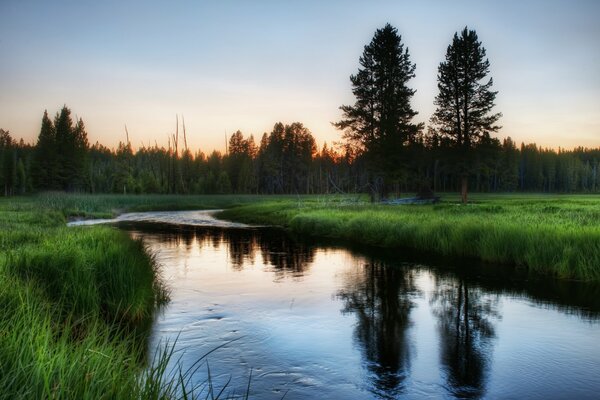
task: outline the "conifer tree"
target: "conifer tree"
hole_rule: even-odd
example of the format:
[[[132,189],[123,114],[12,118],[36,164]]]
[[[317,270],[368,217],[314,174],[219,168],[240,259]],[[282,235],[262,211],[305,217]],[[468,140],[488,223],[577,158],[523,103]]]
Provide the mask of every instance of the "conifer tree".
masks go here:
[[[448,139],[452,149],[451,154],[456,169],[461,179],[461,199],[463,203],[467,202],[469,174],[475,169],[476,150],[490,143],[490,133],[495,132],[501,128],[495,124],[500,117],[501,113],[492,113],[497,92],[491,90],[494,81],[491,77],[485,81],[489,73],[490,65],[489,61],[486,57],[486,52],[478,38],[476,32],[465,27],[461,34],[455,33],[452,42],[447,49],[445,60],[438,66],[438,86],[439,92],[435,99],[434,103],[437,107],[431,121],[437,132],[442,138]]]
[[[73,169],[74,147],[75,147],[73,135],[73,121],[71,117],[71,110],[65,106],[56,114],[54,122],[56,151],[57,168],[54,172],[54,176],[55,188],[63,190],[70,190],[71,179],[74,173]]]
[[[37,142],[35,149],[33,164],[33,177],[35,186],[39,190],[55,189],[55,176],[58,165],[55,133],[54,125],[48,116],[47,110],[45,110],[42,120],[41,127]]]
[[[412,109],[410,101],[416,90],[408,88],[408,81],[415,76],[415,65],[410,60],[409,52],[402,42],[401,37],[393,26],[387,24],[382,28],[377,30],[371,42],[365,46],[363,53],[359,60],[360,67],[356,75],[351,75],[352,90],[356,100],[355,105],[344,105],[340,107],[343,113],[343,119],[333,125],[344,131],[343,136],[345,140],[359,149],[366,158],[371,175],[372,199],[385,197],[390,181],[396,179],[406,172],[407,156],[405,149],[422,127],[411,122],[417,112]]]

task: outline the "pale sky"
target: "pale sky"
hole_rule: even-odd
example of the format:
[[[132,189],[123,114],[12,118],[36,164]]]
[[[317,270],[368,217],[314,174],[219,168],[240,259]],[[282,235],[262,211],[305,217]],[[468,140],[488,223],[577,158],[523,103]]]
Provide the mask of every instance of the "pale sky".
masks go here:
[[[175,114],[184,114],[190,147],[206,151],[224,148],[224,136],[239,129],[258,138],[276,122],[303,121],[320,143],[340,141],[340,133],[329,124],[341,118],[340,105],[354,103],[349,76],[357,71],[359,57],[376,30],[388,22],[397,28],[416,65],[416,78],[409,83],[417,91],[412,106],[420,113],[415,120],[426,122],[434,109],[437,68],[454,33],[466,26],[476,30],[487,52],[498,96],[496,110],[504,114],[498,136],[553,147],[600,147],[600,1],[361,1],[161,1],[50,1],[0,0],[0,128],[9,130],[13,137],[36,141],[44,108],[53,115],[65,104],[86,123],[90,143],[97,141],[112,147],[125,138],[124,127],[126,123],[134,148],[147,143],[166,145],[167,135],[175,130]]]

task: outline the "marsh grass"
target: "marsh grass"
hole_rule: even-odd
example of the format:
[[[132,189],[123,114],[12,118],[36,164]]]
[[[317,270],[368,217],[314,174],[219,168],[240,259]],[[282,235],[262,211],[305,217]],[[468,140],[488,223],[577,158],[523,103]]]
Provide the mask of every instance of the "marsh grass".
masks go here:
[[[162,348],[150,362],[147,358],[146,337],[149,323],[156,308],[168,300],[168,292],[162,282],[153,258],[145,251],[141,242],[135,241],[123,232],[111,227],[86,227],[66,228],[67,217],[112,214],[118,209],[135,210],[153,206],[149,201],[156,201],[156,208],[179,209],[216,206],[221,199],[186,199],[179,203],[174,196],[153,198],[106,196],[65,195],[52,193],[33,197],[0,200],[0,399],[36,398],[61,399],[125,399],[224,398],[226,390],[215,391],[209,379],[190,379],[197,371],[178,371],[176,375],[166,375],[167,367],[173,354],[168,346]],[[231,197],[229,205],[238,201]]]
[[[476,257],[487,261],[522,265],[533,271],[562,277],[594,281],[600,281],[600,196],[473,195],[473,202],[465,206],[456,203],[457,195],[445,196],[440,204],[423,206],[389,206],[368,204],[364,196],[165,196],[74,195],[47,193],[32,197],[0,199],[0,398],[120,399],[215,398],[232,397],[225,386],[217,390],[209,379],[191,379],[203,365],[209,373],[208,363],[199,363],[187,371],[167,367],[175,356],[174,347],[164,346],[148,361],[144,331],[155,309],[167,300],[168,295],[152,258],[144,250],[142,245],[116,229],[105,227],[64,227],[68,217],[110,217],[128,211],[206,209],[226,208],[222,217],[252,223],[281,225],[301,234],[340,239],[382,247],[411,248],[456,256]]]
[[[439,205],[374,205],[366,203],[348,203],[339,199],[329,201],[306,199],[300,205],[296,202],[283,200],[250,204],[226,210],[220,214],[222,218],[251,223],[281,225],[299,234],[340,239],[375,246],[399,248],[410,248],[453,256],[478,258],[489,262],[521,265],[537,273],[553,275],[562,278],[595,281],[600,281],[600,197],[592,195],[475,195],[472,203],[466,205],[458,204],[453,196],[446,195]]]

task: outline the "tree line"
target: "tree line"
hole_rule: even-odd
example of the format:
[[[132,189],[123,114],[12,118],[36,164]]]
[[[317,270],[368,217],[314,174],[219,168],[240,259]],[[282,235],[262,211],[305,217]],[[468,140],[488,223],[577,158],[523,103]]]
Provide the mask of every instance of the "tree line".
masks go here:
[[[14,140],[7,131],[0,129],[0,187],[4,195],[15,195],[48,190],[59,190],[94,193],[146,193],[223,194],[233,193],[288,194],[350,193],[369,192],[371,174],[365,166],[368,160],[366,154],[357,154],[351,146],[317,146],[315,138],[307,128],[298,122],[290,124],[276,123],[271,132],[263,134],[258,144],[253,136],[237,131],[229,139],[227,152],[213,151],[207,154],[201,151],[193,152],[186,147],[176,152],[174,146],[144,146],[134,150],[130,143],[122,143],[114,150],[100,144],[88,145],[83,121],[78,121],[65,130],[67,137],[57,136],[54,129],[55,124],[44,114],[40,136],[36,145]],[[468,184],[478,192],[575,192],[600,193],[600,148],[590,149],[579,147],[571,150],[542,148],[534,143],[518,145],[509,138],[502,141],[494,140],[478,154],[477,168],[472,171]],[[462,175],[455,168],[452,159],[447,158],[447,145],[442,141],[436,141],[425,135],[418,135],[405,150],[406,162],[402,165],[407,175],[396,181],[393,193],[399,194],[417,191],[424,185],[428,185],[435,191],[454,191],[461,187]],[[69,121],[70,110],[65,107],[57,114]]]
[[[509,137],[501,141],[491,135],[499,130],[500,113],[493,111],[497,92],[492,90],[493,80],[489,77],[490,63],[475,31],[466,28],[455,34],[438,69],[438,93],[433,101],[436,107],[427,127],[411,122],[418,113],[411,107],[411,99],[415,92],[407,84],[415,75],[416,67],[396,28],[388,24],[376,31],[371,42],[364,47],[358,72],[350,77],[355,104],[341,106],[343,118],[332,124],[342,131],[342,142],[332,146],[325,144],[319,150],[312,132],[300,122],[286,124],[279,122],[257,142],[253,136],[237,131],[229,137],[226,152],[194,152],[188,148],[185,124],[177,119],[175,133],[168,135],[168,146],[143,146],[134,150],[128,139],[113,150],[99,143],[89,144],[83,119],[73,120],[70,109],[66,105],[51,119],[45,111],[36,145],[15,141],[7,131],[0,129],[0,186],[7,195],[53,190],[99,193],[151,193],[212,194],[243,193],[279,194],[347,193],[369,192],[374,201],[414,191],[460,191],[463,203],[467,201],[468,188],[483,192],[537,191],[544,192],[600,192],[600,148],[548,149],[532,144],[517,144]]]

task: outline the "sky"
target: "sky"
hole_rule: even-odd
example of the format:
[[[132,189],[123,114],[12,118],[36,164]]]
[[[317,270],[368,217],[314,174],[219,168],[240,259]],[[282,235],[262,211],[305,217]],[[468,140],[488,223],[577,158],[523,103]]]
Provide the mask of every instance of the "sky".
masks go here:
[[[168,135],[175,131],[176,115],[184,116],[189,146],[206,152],[225,148],[225,136],[238,130],[259,140],[263,132],[270,132],[275,122],[301,122],[311,130],[319,144],[341,141],[341,133],[330,125],[341,118],[340,105],[354,103],[349,76],[357,72],[359,58],[375,31],[389,22],[398,29],[416,67],[416,76],[408,85],[417,90],[411,104],[419,113],[414,121],[427,123],[434,109],[433,101],[437,93],[437,69],[455,32],[465,28],[475,29],[487,52],[497,97],[496,111],[503,112],[498,138],[511,137],[518,142],[534,142],[547,148],[600,147],[600,1],[375,1],[50,1],[0,0],[0,128],[11,131],[11,136],[35,143],[45,108],[52,116],[65,104],[86,123],[89,141],[113,147],[125,139],[125,124],[133,146],[166,144]]]

